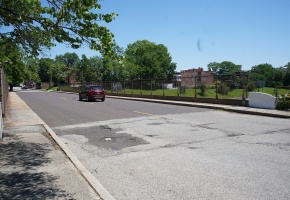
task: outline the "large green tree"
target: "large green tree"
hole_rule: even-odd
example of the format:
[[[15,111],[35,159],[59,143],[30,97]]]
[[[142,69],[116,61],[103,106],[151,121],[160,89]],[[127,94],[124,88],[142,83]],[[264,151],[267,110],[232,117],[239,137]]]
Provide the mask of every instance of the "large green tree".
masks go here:
[[[81,84],[87,83],[88,84],[92,82],[96,79],[96,75],[93,64],[92,63],[89,58],[88,58],[83,54],[80,60],[76,65],[74,68],[74,72],[76,73],[76,79],[81,82]]]
[[[284,66],[285,70],[285,74],[283,78],[283,85],[286,86],[290,86],[290,62],[289,62]]]
[[[220,63],[215,62],[209,63],[207,67],[208,67],[208,70],[212,70],[215,73],[219,75],[222,75],[231,74],[235,72],[238,72],[242,70],[242,66],[241,65],[237,65],[232,62],[228,61],[224,61]]]
[[[277,67],[279,68],[274,68],[273,81],[273,86],[283,86],[284,78],[286,73],[286,69],[282,67]]]
[[[64,43],[69,45],[73,48],[78,48],[84,45],[88,45],[92,49],[99,51],[106,55],[110,56],[114,55],[112,48],[115,44],[113,37],[115,36],[104,26],[101,26],[100,23],[110,23],[117,15],[114,13],[104,14],[100,11],[101,5],[98,0],[16,0],[0,0],[0,37],[8,39],[10,43],[14,43],[24,49],[29,53],[36,55],[40,53],[43,48],[48,48],[54,45],[54,42]]]
[[[275,83],[274,79],[275,75],[275,70],[272,66],[272,65],[265,63],[266,64],[261,64],[253,66],[251,69],[251,74],[254,79],[254,80],[259,81],[265,81],[265,86],[269,87],[273,87],[276,86]]]
[[[42,82],[41,81],[39,75],[39,66],[38,64],[39,60],[35,58],[27,58],[27,56],[24,60],[25,65],[27,70],[25,71],[27,71],[25,79],[28,81],[32,81],[36,83]]]
[[[67,79],[68,73],[67,68],[65,64],[61,62],[57,61],[54,61],[52,65],[49,73],[51,74],[52,80],[55,83],[53,84],[59,86],[60,83],[64,81],[65,81],[66,77]]]
[[[54,60],[50,58],[41,58],[39,61],[39,75],[42,82],[50,82],[51,87],[52,85],[52,77],[53,69],[52,69],[54,64]]]
[[[176,68],[176,63],[173,63],[170,55],[167,48],[162,44],[156,44],[147,40],[140,40],[128,45],[125,51],[125,58],[126,62],[124,63],[131,65],[135,68],[139,70],[138,75],[140,79],[149,79],[168,78],[172,78]]]
[[[68,68],[71,68],[75,66],[78,61],[80,60],[78,55],[75,53],[66,53],[63,55],[58,55],[55,57],[55,61],[62,62],[60,63],[66,64],[64,65]]]
[[[4,69],[6,76],[10,89],[10,91],[13,91],[13,87],[18,85],[23,82],[27,74],[27,70],[23,61],[24,54],[23,53],[19,47],[12,43],[8,43],[7,40],[0,40],[0,60]]]

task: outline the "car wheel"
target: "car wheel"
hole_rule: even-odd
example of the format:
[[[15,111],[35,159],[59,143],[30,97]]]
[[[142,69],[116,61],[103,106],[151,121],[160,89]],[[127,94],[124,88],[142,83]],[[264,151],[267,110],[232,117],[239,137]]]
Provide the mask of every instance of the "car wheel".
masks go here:
[[[82,101],[81,95],[79,93],[79,101]]]
[[[89,102],[90,100],[88,94],[86,97],[86,101]]]
[[[101,100],[103,103],[105,101],[105,97],[104,96]]]

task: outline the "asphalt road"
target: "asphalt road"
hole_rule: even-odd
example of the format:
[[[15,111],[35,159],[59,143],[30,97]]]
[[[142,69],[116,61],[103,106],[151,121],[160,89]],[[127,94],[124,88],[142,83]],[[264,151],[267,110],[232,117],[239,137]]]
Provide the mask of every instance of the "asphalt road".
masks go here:
[[[18,92],[19,96],[54,130],[84,165],[103,185],[116,199],[237,199],[289,199],[290,193],[290,119],[282,119],[233,113],[206,109],[111,99],[107,98],[105,102],[82,102],[78,101],[77,95],[60,93],[38,92]]]
[[[25,90],[18,93],[18,94],[40,117],[51,127],[83,123],[99,121],[104,121],[114,119],[132,118],[135,117],[157,115],[173,114],[195,112],[202,112],[207,111],[210,109],[198,108],[192,108],[179,106],[156,104],[141,102],[120,100],[107,98],[105,102],[97,101],[96,102],[78,101],[78,94],[72,94],[36,91],[32,90]]]

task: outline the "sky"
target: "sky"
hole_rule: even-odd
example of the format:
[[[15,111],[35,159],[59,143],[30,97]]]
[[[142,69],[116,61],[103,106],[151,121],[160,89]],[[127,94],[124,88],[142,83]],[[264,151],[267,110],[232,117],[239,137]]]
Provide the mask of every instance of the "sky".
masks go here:
[[[139,40],[145,40],[166,46],[173,62],[177,63],[177,71],[201,67],[207,70],[207,65],[212,62],[217,62],[230,61],[238,65],[242,65],[242,70],[249,70],[255,65],[267,63],[275,67],[285,66],[290,60],[290,0],[179,0],[142,0],[104,0],[99,2],[102,6],[101,12],[106,13],[114,12],[119,15],[114,21],[105,25],[114,33],[117,44],[126,50],[128,44],[131,44]],[[62,45],[58,45],[50,51],[52,59],[57,55],[61,55],[70,52],[76,52],[80,58],[83,53],[88,57],[92,57],[99,54],[95,51],[91,51],[87,48],[75,49],[66,48]]]

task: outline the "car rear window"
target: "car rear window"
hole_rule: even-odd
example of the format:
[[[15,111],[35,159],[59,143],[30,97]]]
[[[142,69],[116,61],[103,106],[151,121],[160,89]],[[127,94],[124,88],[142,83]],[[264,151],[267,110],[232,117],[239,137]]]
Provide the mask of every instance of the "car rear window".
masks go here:
[[[91,86],[90,89],[93,90],[103,90],[103,87],[101,86]]]

